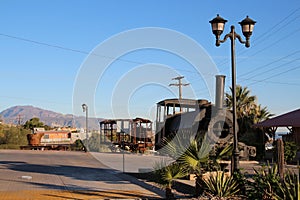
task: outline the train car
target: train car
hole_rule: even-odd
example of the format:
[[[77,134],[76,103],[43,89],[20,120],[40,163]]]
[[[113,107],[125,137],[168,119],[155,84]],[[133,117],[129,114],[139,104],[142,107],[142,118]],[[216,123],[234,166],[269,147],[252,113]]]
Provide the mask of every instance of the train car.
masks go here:
[[[135,152],[139,152],[143,153],[147,149],[151,149],[153,145],[154,135],[152,129],[152,121],[142,118],[137,118],[133,119],[106,119],[100,122],[100,144],[109,144],[113,145],[112,147],[112,151],[116,151],[120,148]]]
[[[35,128],[32,133],[27,135],[28,145],[26,146],[22,146],[19,148],[23,149],[27,149],[46,150],[68,150],[74,142],[72,138],[72,132],[67,130],[47,130],[47,131],[42,128]]]

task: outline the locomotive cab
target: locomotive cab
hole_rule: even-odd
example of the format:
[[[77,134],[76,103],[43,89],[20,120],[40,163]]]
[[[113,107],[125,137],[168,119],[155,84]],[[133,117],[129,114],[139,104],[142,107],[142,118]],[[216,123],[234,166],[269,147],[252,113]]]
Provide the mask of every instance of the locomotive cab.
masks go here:
[[[155,136],[156,144],[156,148],[159,149],[161,145],[163,138],[167,137],[170,133],[174,133],[179,130],[179,125],[186,127],[191,127],[196,117],[200,110],[208,107],[212,104],[206,100],[201,99],[197,100],[191,99],[166,99],[157,103],[156,127],[156,138]],[[187,120],[182,120],[183,117]]]

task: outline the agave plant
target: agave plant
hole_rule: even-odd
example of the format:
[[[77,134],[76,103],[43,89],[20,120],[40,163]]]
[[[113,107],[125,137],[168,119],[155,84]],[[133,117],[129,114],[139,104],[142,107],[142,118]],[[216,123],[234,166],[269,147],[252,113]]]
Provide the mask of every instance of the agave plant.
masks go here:
[[[299,192],[299,181],[297,175],[293,173],[289,172],[287,173],[286,174],[284,180],[281,185],[281,188],[283,192],[283,198],[287,200],[293,200],[298,198]]]
[[[278,171],[278,166],[273,164],[272,168],[269,164],[263,167],[259,170],[255,170],[255,174],[253,177],[254,182],[249,184],[250,188],[248,192],[248,196],[252,199],[271,199],[280,200],[278,199],[292,200],[297,199],[299,192],[299,181],[296,174],[288,171],[285,175],[283,180],[281,180]]]
[[[213,173],[206,179],[203,178],[202,181],[204,184],[205,191],[210,194],[216,197],[223,197],[230,198],[234,196],[240,191],[239,186],[239,184],[235,178],[234,180],[234,176],[227,176],[224,171],[220,172],[217,172]]]
[[[255,173],[253,177],[254,182],[250,184],[249,196],[253,199],[280,199],[279,195],[277,194],[281,192],[280,184],[279,186],[280,180],[280,178],[278,174],[278,169],[277,165],[272,166],[271,168],[269,164],[267,165],[269,166],[264,166],[260,169],[259,170],[255,169],[254,170]]]

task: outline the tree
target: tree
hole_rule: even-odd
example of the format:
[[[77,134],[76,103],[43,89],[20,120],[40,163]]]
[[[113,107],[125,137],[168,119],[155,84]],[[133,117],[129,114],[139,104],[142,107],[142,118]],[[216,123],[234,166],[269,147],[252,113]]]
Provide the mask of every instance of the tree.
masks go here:
[[[257,157],[263,158],[264,151],[264,133],[261,129],[252,127],[253,125],[264,120],[268,119],[273,115],[268,111],[267,107],[263,107],[259,104],[257,104],[257,97],[250,94],[250,90],[246,87],[243,88],[242,86],[238,85],[236,89],[237,120],[239,129],[238,133],[239,141],[246,143],[244,144],[255,146],[257,150]],[[226,103],[229,109],[232,109],[232,94],[226,93]]]
[[[172,163],[169,165],[168,165],[163,161],[160,163],[156,163],[156,165],[154,168],[154,176],[155,182],[165,189],[165,195],[166,199],[174,199],[174,195],[172,191],[172,187],[173,183],[176,179],[182,178],[187,175],[187,173],[183,167],[177,162]]]
[[[40,127],[45,127],[44,123],[39,121],[41,120],[40,119],[35,117],[36,118],[33,118],[27,121],[26,122],[23,127],[26,129],[28,129],[32,130],[33,128]]]
[[[257,98],[255,97],[257,96],[251,96],[250,94],[250,90],[246,87],[243,88],[242,86],[238,85],[236,87],[236,102],[237,114],[237,118],[244,118],[242,117],[248,116],[252,114],[256,104],[255,102]],[[232,88],[230,88],[231,92],[231,94],[227,93],[226,94],[226,104],[229,109],[233,109],[232,108]]]
[[[27,143],[27,139],[26,135],[31,131],[26,130],[21,127],[5,125],[6,124],[0,124],[0,148],[19,148],[19,145],[26,145]]]
[[[267,119],[274,115],[267,110],[267,107],[262,107],[259,103],[259,106],[256,101],[257,101],[257,97],[252,95],[250,95],[250,91],[247,87],[243,87],[239,85],[237,85],[236,90],[236,105],[237,119],[239,127],[239,135],[245,134],[246,132],[251,131],[252,131],[252,125],[259,122]],[[231,91],[231,94],[227,93],[226,94],[226,104],[229,109],[232,109],[232,93]],[[232,91],[232,88],[230,88],[231,90]]]
[[[267,109],[267,107],[265,107],[261,108],[261,105],[258,105],[258,107],[257,112],[255,116],[257,118],[254,118],[253,122],[256,123],[266,120],[275,115],[273,114],[271,114]]]

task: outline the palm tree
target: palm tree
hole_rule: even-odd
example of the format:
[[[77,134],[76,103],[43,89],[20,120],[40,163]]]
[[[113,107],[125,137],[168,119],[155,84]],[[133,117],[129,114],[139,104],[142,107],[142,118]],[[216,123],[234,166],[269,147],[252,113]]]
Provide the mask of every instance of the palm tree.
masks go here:
[[[236,88],[236,95],[237,119],[239,126],[239,133],[242,134],[252,129],[252,125],[259,122],[267,119],[274,115],[267,110],[267,107],[262,107],[259,103],[259,106],[256,102],[256,96],[250,95],[250,91],[247,87],[243,87],[239,85]],[[226,93],[226,103],[228,108],[232,110],[232,95],[228,93]],[[230,87],[231,91],[233,90]]]
[[[174,180],[181,178],[187,175],[187,173],[185,169],[180,165],[180,163],[175,162],[168,165],[163,161],[159,162],[161,163],[156,163],[156,167],[155,165],[154,168],[155,182],[165,189],[165,195],[166,199],[174,199],[174,195],[172,191],[172,187]]]
[[[243,88],[242,86],[238,85],[236,87],[236,103],[237,113],[237,117],[240,118],[247,116],[252,112],[255,107],[256,103],[255,102],[257,98],[255,97],[257,96],[251,96],[250,94],[250,90],[246,87]],[[229,109],[232,109],[232,92],[232,88],[230,88],[231,92],[231,94],[227,93],[226,94],[226,104]]]
[[[207,168],[208,161],[209,155],[209,150],[208,152],[209,147],[208,143],[201,142],[200,144],[199,138],[195,138],[190,141],[190,145],[183,154],[179,157],[178,161],[182,164],[182,166],[190,172],[190,173],[195,174],[196,181],[195,186],[195,194],[196,196],[200,196],[203,192],[203,186],[201,181],[202,179],[202,174],[204,173],[204,169]]]
[[[273,116],[275,115],[271,113],[270,113],[267,108],[268,107],[263,107],[262,109],[261,105],[258,105],[256,110],[255,117],[253,121],[255,123],[257,123],[268,119]]]
[[[242,86],[238,85],[236,89],[236,94],[237,116],[237,120],[239,128],[238,135],[239,141],[243,142],[249,145],[255,146],[257,150],[257,156],[263,156],[264,152],[263,148],[261,148],[264,144],[261,136],[263,133],[263,131],[259,129],[253,127],[253,125],[259,122],[267,119],[274,115],[268,111],[267,107],[263,107],[259,104],[257,104],[256,100],[256,96],[250,95],[250,90],[246,87],[243,88]],[[232,108],[232,95],[227,93],[226,94],[226,101],[228,108]]]
[[[218,162],[224,157],[226,157],[229,152],[232,152],[232,145],[230,144],[227,145],[217,154],[213,156],[210,154],[212,151],[212,147],[206,140],[207,136],[207,132],[206,134],[202,140],[198,138],[191,140],[191,144],[190,146],[186,151],[178,160],[184,168],[195,174],[196,179],[195,188],[195,194],[196,196],[200,196],[204,191],[205,186],[205,182],[203,182],[203,173],[207,172],[208,171],[222,170],[221,164]]]
[[[165,140],[165,147],[160,151],[174,158],[181,167],[181,171],[182,169],[188,173],[195,174],[196,179],[196,183],[195,188],[196,195],[201,195],[201,190],[200,177],[202,176],[203,170],[207,165],[209,155],[210,147],[208,142],[202,142],[206,138],[201,138],[201,134],[192,134],[194,130],[179,130],[172,140]]]

